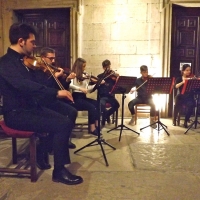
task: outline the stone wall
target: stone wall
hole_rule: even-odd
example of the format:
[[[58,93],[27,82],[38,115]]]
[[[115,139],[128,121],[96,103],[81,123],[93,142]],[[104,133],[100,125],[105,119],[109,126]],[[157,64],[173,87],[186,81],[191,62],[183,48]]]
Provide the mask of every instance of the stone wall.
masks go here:
[[[77,56],[87,59],[87,66],[86,70],[94,75],[96,75],[102,72],[101,62],[105,59],[109,59],[112,64],[112,68],[117,71],[120,75],[131,76],[140,76],[139,67],[144,64],[149,67],[149,73],[156,77],[169,75],[170,45],[170,22],[171,18],[170,9],[170,3],[181,2],[177,0],[61,0],[57,1],[49,0],[0,0],[0,57],[4,54],[9,46],[8,35],[8,30],[11,24],[16,20],[12,10],[17,9],[29,9],[71,7],[71,22],[73,22],[72,29],[72,45],[77,41],[77,45],[72,46],[73,56],[77,51]],[[127,94],[125,101],[125,117],[131,117],[126,105],[130,100],[135,97],[135,94]],[[190,2],[195,4],[195,0],[184,0],[184,3]],[[87,95],[96,99],[96,93]],[[120,103],[121,105],[121,95],[116,95]]]
[[[160,40],[161,18],[159,0],[104,0],[100,1],[88,0],[83,0],[80,15],[82,23],[82,39],[81,43],[82,55],[87,61],[87,70],[92,71],[94,75],[98,74],[102,71],[101,64],[103,60],[108,59],[111,61],[113,70],[114,68],[120,75],[131,76],[140,76],[140,72],[139,67],[146,64],[149,68],[149,73],[157,76],[161,76],[162,70],[160,56]],[[126,106],[130,100],[135,97],[135,94],[126,94],[127,98],[125,100],[125,116],[131,116]],[[121,95],[116,95],[118,100],[121,102]]]

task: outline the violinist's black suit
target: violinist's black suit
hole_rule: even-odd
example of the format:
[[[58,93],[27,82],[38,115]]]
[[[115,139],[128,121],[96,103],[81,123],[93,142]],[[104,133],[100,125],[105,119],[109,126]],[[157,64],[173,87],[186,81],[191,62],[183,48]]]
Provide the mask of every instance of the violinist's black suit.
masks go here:
[[[103,116],[102,123],[104,124],[106,119],[109,120],[110,115],[111,115],[116,111],[117,111],[120,106],[118,101],[116,99],[114,94],[110,94],[111,91],[116,81],[116,79],[112,79],[109,75],[105,80],[104,78],[105,84],[101,84],[98,89],[98,93],[100,98],[101,108],[103,112]],[[106,108],[106,103],[108,103],[112,106],[111,107],[108,111]],[[98,78],[101,79],[104,75],[104,73],[102,73],[98,75]]]
[[[24,66],[23,61],[22,62],[23,56],[17,52],[9,48],[6,54],[0,59],[0,89],[3,96],[3,112],[5,123],[10,127],[19,130],[42,132],[53,134],[54,138],[54,143],[53,147],[54,155],[54,165],[59,166],[70,163],[70,159],[68,147],[68,143],[71,132],[74,125],[77,114],[77,111],[67,104],[57,100],[57,89],[45,86],[45,84],[41,84],[42,77],[45,74],[41,71],[35,71]],[[49,80],[43,79],[44,82]]]

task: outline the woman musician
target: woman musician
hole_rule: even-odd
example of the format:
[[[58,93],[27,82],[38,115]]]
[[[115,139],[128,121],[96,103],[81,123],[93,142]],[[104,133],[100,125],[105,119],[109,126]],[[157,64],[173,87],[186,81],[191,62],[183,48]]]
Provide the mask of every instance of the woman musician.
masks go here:
[[[196,77],[192,74],[191,73],[191,66],[188,64],[184,64],[182,67],[181,72],[181,76],[176,79],[174,88],[179,89],[175,98],[174,112],[173,117],[173,125],[176,126],[176,124],[177,116],[181,109],[183,105],[186,105],[187,109],[184,122],[184,127],[187,128],[188,126],[188,124],[187,124],[193,112],[193,110],[195,106],[195,102],[193,94],[189,93],[183,94],[181,94],[185,80],[187,80]]]
[[[155,113],[155,106],[153,101],[152,96],[151,94],[147,94],[146,88],[147,84],[145,83],[149,80],[147,79],[152,77],[152,76],[148,74],[148,68],[146,65],[142,65],[140,68],[140,72],[142,76],[136,80],[134,87],[136,87],[137,95],[137,97],[129,102],[128,105],[129,110],[132,116],[131,120],[129,121],[129,125],[135,125],[135,111],[134,106],[137,104],[147,104],[151,107],[150,112],[150,124],[154,123]],[[134,91],[135,90],[131,89],[130,93],[133,93]],[[155,123],[153,128],[157,127]]]
[[[97,76],[99,79],[104,78],[105,83],[100,85],[100,86],[98,89],[100,100],[102,112],[103,113],[102,120],[102,125],[105,125],[105,121],[107,121],[107,123],[110,123],[110,117],[113,113],[117,111],[120,105],[113,94],[110,94],[110,92],[116,82],[116,80],[119,75],[120,74],[114,73],[116,72],[111,69],[111,62],[107,59],[102,62],[102,66],[105,73],[105,69],[107,72],[106,74],[102,73]],[[106,108],[106,103],[108,103],[112,106],[111,107],[108,111]],[[103,77],[104,76],[106,77]]]
[[[87,98],[86,94],[92,92],[95,85],[89,85],[89,82],[92,81],[97,82],[97,77],[91,76],[86,73],[85,72],[86,66],[86,62],[87,61],[82,58],[77,58],[73,65],[72,70],[72,72],[76,73],[76,78],[71,81],[70,85],[70,89],[72,89],[72,95],[75,103],[74,106],[77,110],[87,110],[88,112],[89,121],[90,127],[90,133],[96,136],[98,136],[98,128],[97,130],[98,124],[98,118],[99,114],[98,103],[95,99]]]

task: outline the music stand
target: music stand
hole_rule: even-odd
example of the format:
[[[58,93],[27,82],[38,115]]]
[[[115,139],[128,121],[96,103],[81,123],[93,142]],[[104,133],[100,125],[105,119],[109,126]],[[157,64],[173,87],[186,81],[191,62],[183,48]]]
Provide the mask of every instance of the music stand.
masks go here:
[[[110,93],[113,94],[122,94],[122,111],[121,124],[114,128],[107,131],[107,133],[110,132],[115,129],[120,130],[119,142],[121,140],[121,136],[123,128],[127,128],[124,130],[130,130],[134,132],[139,135],[141,134],[129,128],[123,124],[124,118],[124,99],[126,98],[125,93],[129,93],[131,89],[134,85],[135,81],[136,81],[137,77],[120,76],[119,76],[117,80]],[[119,128],[121,129],[118,129]]]
[[[147,94],[171,94],[173,87],[175,78],[174,77],[172,78],[149,78],[147,82]],[[154,124],[158,124],[158,133],[160,130],[160,126],[164,129],[168,136],[170,135],[166,129],[168,127],[160,121],[160,109],[158,109],[158,120],[152,124],[151,124],[140,129],[141,130],[142,130],[150,126],[153,126]]]
[[[75,154],[85,148],[88,147],[96,145],[100,145],[101,149],[106,165],[107,166],[109,166],[108,163],[105,153],[104,149],[103,148],[102,143],[107,145],[113,149],[114,150],[116,150],[116,148],[111,145],[104,140],[102,134],[101,135],[100,120],[100,115],[99,113],[98,119],[98,134],[97,139],[96,139],[93,141],[82,147],[74,152],[74,154]],[[101,78],[99,79],[98,80],[92,91],[93,93],[97,88],[97,99],[99,112],[100,114],[101,112],[101,108],[100,99],[99,95],[98,88],[100,85],[102,81],[106,76],[108,70],[106,69],[103,74]]]
[[[195,130],[197,127],[197,123],[199,123],[198,120],[198,104],[200,91],[199,87],[200,89],[200,79],[188,79],[190,80],[185,80],[185,82],[183,88],[181,92],[181,94],[191,93],[195,95],[195,120],[190,124],[188,128],[184,133],[185,134],[191,129],[194,124],[195,126]]]

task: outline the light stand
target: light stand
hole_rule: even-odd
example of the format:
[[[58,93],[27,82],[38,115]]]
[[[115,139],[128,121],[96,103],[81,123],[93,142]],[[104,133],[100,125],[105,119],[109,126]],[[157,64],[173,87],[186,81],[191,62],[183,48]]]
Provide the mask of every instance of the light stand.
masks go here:
[[[168,137],[170,135],[168,131],[166,130],[167,126],[160,121],[160,109],[159,107],[157,114],[158,112],[158,120],[155,122],[149,125],[142,128],[140,128],[140,131],[148,127],[153,127],[153,125],[157,124],[158,129],[157,127],[158,132],[160,132],[160,130],[165,129],[163,130],[167,133]],[[158,99],[160,97],[159,95]],[[160,128],[161,125],[162,128]]]
[[[113,87],[112,91],[109,93],[116,94],[122,94],[122,111],[121,124],[114,128],[107,131],[107,133],[111,132],[113,130],[120,130],[119,142],[121,139],[122,129],[123,131],[125,127],[125,130],[130,130],[134,132],[139,135],[141,134],[131,129],[124,125],[123,120],[124,122],[124,99],[126,98],[125,93],[128,93],[130,91],[134,84],[137,78],[135,77],[119,76],[119,77],[116,82],[116,83]],[[118,129],[119,128],[121,129]]]
[[[116,150],[116,148],[111,145],[104,140],[102,135],[101,134],[101,130],[100,126],[101,122],[101,116],[99,113],[98,119],[98,134],[97,139],[96,139],[88,144],[75,151],[74,154],[75,154],[83,149],[86,149],[84,148],[96,145],[100,145],[101,149],[106,165],[107,166],[109,166],[105,153],[104,148],[103,150],[103,145],[101,144],[105,144],[112,148],[114,150]],[[105,77],[107,72],[107,70],[105,70],[103,75],[101,79],[99,79],[95,86],[93,90],[94,92],[97,88],[97,99],[99,112],[100,114],[101,112],[101,107],[100,98],[99,94],[98,89],[102,81]]]
[[[159,98],[160,96],[160,94],[171,94],[173,87],[175,78],[174,77],[172,78],[149,78],[147,82],[147,94],[159,94]],[[158,109],[158,120],[155,122],[151,124],[140,129],[141,130],[142,130],[148,127],[152,126],[156,124],[158,124],[158,133],[161,130],[160,127],[161,126],[167,134],[168,136],[170,135],[168,131],[166,130],[167,126],[163,124],[160,120],[160,109]]]

